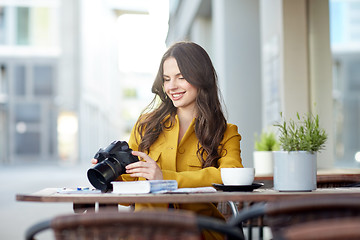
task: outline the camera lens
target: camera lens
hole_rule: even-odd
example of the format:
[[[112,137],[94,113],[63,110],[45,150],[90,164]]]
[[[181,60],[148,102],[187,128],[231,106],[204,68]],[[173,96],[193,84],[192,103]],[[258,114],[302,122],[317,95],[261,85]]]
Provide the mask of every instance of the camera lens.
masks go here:
[[[139,159],[135,156],[131,154],[131,150],[128,145],[125,141],[113,141],[105,150],[101,149],[96,153],[94,158],[98,159],[98,163],[92,168],[88,170],[87,175],[90,182],[94,187],[104,192],[112,188],[111,182],[116,180],[118,176],[126,172],[125,166],[131,163],[138,161]]]
[[[114,181],[119,175],[119,171],[117,171],[117,168],[113,162],[117,160],[110,158],[96,165],[92,168],[88,170],[87,175],[90,182],[95,188],[101,190],[101,191],[105,191],[111,188],[111,181]],[[118,165],[121,167],[120,163]]]

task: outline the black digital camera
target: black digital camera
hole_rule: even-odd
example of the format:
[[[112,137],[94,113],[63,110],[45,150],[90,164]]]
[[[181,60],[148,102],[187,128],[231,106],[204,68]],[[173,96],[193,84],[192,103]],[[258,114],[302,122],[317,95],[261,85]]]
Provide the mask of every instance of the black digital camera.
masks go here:
[[[98,163],[92,168],[87,171],[87,175],[90,182],[95,188],[100,190],[104,192],[112,188],[111,182],[117,179],[117,177],[126,172],[125,168],[128,164],[133,163],[139,161],[138,157],[132,155],[132,149],[128,145],[126,141],[114,141],[105,149],[100,148],[98,152],[95,154],[94,158],[98,160]]]

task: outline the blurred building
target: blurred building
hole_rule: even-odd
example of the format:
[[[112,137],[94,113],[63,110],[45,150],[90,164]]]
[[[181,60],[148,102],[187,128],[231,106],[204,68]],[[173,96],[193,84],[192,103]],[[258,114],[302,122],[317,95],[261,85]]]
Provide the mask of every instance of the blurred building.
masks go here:
[[[152,1],[84,0],[1,0],[0,6],[0,163],[20,164],[25,163],[75,163],[82,162],[90,164],[90,160],[100,147],[105,147],[114,140],[127,140],[129,132],[140,112],[151,100],[150,88],[160,57],[165,47],[165,35],[155,34],[162,39],[144,36],[145,30],[151,31],[164,25],[153,22],[150,11],[157,13]],[[138,25],[133,29],[127,27],[127,16],[138,16],[147,22]],[[145,58],[147,48],[152,56],[159,59]],[[136,36],[138,45],[130,44]],[[130,63],[137,64],[137,68],[132,68]],[[132,18],[133,22],[139,18]],[[152,45],[155,40],[158,44]],[[160,53],[156,52],[162,47]]]
[[[150,87],[161,56],[164,50],[163,35],[154,33],[155,29],[167,24],[167,19],[153,20],[151,10],[155,16],[165,12],[153,7],[157,2],[167,6],[166,0],[0,0],[0,162],[14,164],[31,163],[87,163],[99,147],[104,147],[114,140],[127,140],[128,134],[138,115],[151,99]],[[322,168],[336,166],[357,167],[354,155],[360,151],[360,93],[359,0],[296,0],[171,0],[167,45],[179,40],[192,40],[203,46],[209,53],[217,70],[223,97],[227,110],[229,122],[237,124],[242,137],[241,148],[245,166],[252,166],[254,135],[279,120],[279,112],[283,112],[287,117],[292,117],[297,113],[313,112],[319,114],[321,123],[329,134],[326,150],[320,154],[318,166]],[[154,57],[144,57],[145,52]]]
[[[38,4],[34,1],[1,1],[0,6],[0,65],[1,71],[0,82],[0,162],[12,162],[14,158],[18,163],[27,162],[34,162],[40,160],[55,161],[57,154],[56,122],[59,107],[54,100],[57,94],[56,87],[60,79],[58,75],[60,60],[59,31],[59,1],[48,1]]]
[[[319,114],[321,124],[329,134],[325,152],[321,152],[318,159],[318,168],[326,168],[335,166],[346,167],[354,167],[359,166],[354,157],[360,149],[359,92],[360,80],[359,63],[359,50],[360,2],[355,0],[343,1],[318,0],[314,1],[300,0],[228,0],[224,1],[212,0],[170,0],[170,14],[168,44],[180,40],[192,40],[205,47],[213,59],[218,75],[229,117],[229,121],[238,125],[239,131],[243,138],[241,144],[243,161],[246,166],[252,166],[252,154],[254,147],[254,134],[272,125],[280,120],[280,111],[288,118],[294,118],[297,111],[301,114],[311,112]],[[331,23],[331,39],[330,36],[330,19]]]

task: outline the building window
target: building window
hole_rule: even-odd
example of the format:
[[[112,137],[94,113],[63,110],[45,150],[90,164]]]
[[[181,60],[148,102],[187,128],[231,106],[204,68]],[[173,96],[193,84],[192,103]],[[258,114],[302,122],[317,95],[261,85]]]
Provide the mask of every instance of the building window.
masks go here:
[[[17,34],[16,43],[19,45],[29,45],[30,41],[30,32],[29,28],[30,24],[29,17],[30,17],[29,8],[25,7],[17,7],[17,12],[16,10],[17,16],[16,22],[17,24]]]
[[[40,104],[32,103],[20,103],[22,104],[17,104],[15,108],[15,117],[16,123],[20,122],[29,123],[40,123],[41,119],[41,111]]]
[[[18,96],[25,96],[26,92],[26,70],[24,65],[16,65],[14,71],[14,84],[15,94]]]
[[[38,132],[27,132],[23,133],[16,133],[15,136],[15,153],[19,155],[29,155],[40,154],[40,145],[41,141],[40,140],[40,133]]]
[[[7,34],[6,30],[6,22],[7,8],[5,7],[0,7],[0,45],[7,43],[6,42],[6,38]]]
[[[41,6],[43,7],[33,6],[28,7],[20,6],[17,7],[10,5],[8,6],[0,6],[0,45],[36,46],[45,47],[54,47],[58,45],[58,41],[57,38],[59,33],[59,29],[57,17],[59,15],[57,7],[51,6]]]
[[[0,64],[0,103],[2,103],[4,99],[1,98],[7,97],[8,91],[7,67],[5,64]]]
[[[34,95],[37,96],[51,96],[53,92],[53,68],[50,66],[34,66],[33,71],[34,91]]]

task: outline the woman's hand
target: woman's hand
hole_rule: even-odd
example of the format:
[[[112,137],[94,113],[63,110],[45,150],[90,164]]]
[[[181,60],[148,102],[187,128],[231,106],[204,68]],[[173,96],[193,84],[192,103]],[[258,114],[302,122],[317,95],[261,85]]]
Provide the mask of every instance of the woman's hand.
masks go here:
[[[155,161],[145,153],[136,151],[132,151],[132,154],[141,158],[144,161],[140,161],[133,163],[132,163],[126,166],[126,173],[130,174],[131,177],[141,177],[145,178],[149,180],[163,180],[163,176],[162,171]]]

